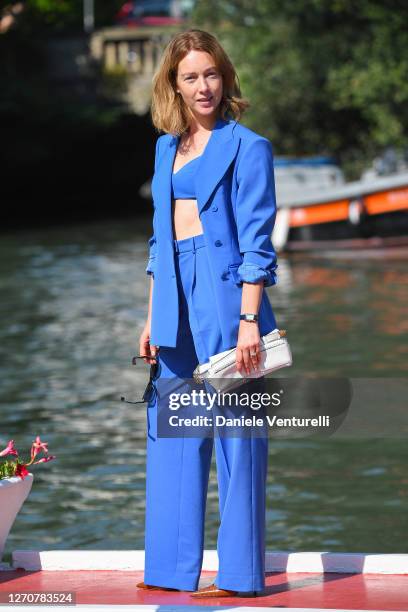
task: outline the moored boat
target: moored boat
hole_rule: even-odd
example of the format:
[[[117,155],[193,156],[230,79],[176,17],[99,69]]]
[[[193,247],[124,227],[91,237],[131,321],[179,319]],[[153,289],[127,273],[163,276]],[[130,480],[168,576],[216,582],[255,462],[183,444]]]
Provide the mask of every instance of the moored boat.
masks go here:
[[[319,184],[315,174],[309,170],[309,176],[303,172],[308,160],[297,160],[283,164],[278,159],[275,163],[275,174],[278,208],[277,218],[272,238],[276,250],[296,251],[334,249],[393,247],[404,248],[408,247],[408,170],[385,176],[371,175],[352,182],[344,182],[340,168],[335,173],[335,166],[326,160],[310,160],[310,166],[315,168],[325,180]],[[288,168],[292,171],[292,184],[288,178]],[[318,166],[327,165],[325,174]],[[332,176],[332,186],[327,179]]]

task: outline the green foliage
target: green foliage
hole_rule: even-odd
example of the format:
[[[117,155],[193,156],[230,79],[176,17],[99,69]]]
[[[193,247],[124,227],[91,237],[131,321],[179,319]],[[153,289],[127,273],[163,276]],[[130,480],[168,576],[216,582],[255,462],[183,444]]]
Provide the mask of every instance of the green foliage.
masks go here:
[[[335,153],[343,163],[357,171],[356,161],[359,156],[369,158],[381,148],[390,145],[401,147],[407,146],[408,107],[408,27],[408,3],[396,0],[385,3],[379,0],[292,0],[199,0],[191,19],[196,26],[214,32],[227,50],[237,69],[243,93],[252,104],[245,117],[245,123],[268,136],[279,154]]]
[[[19,17],[19,27],[23,26],[27,29],[33,32],[44,31],[50,31],[62,33],[75,32],[83,31],[83,0],[26,0],[23,13]],[[103,27],[112,25],[114,16],[123,4],[125,0],[112,0],[109,2],[94,2],[95,22],[95,28]],[[0,2],[0,9],[10,5],[10,2]]]
[[[238,70],[243,95],[250,100],[251,106],[244,118],[246,124],[271,139],[276,153],[292,155],[335,154],[351,179],[358,176],[364,164],[386,146],[406,147],[408,119],[408,27],[408,3],[402,0],[294,0],[198,0],[189,24],[216,33]],[[32,130],[21,129],[19,144],[8,143],[8,153],[11,159],[33,158],[44,161],[51,155],[54,145],[47,148],[41,137],[47,125],[72,126],[112,124],[122,110],[111,105],[102,106],[54,91],[50,97],[45,46],[48,38],[83,33],[83,0],[27,0],[24,11],[18,18],[18,26],[0,37],[0,78],[2,85],[0,116],[20,127],[29,119]],[[116,101],[126,86],[127,75],[118,72],[106,74],[101,72],[100,92]],[[112,0],[107,3],[95,2],[95,28],[110,25],[123,0]]]
[[[18,463],[22,463],[18,460],[16,461],[7,460],[3,462],[0,462],[0,479],[2,479],[14,476],[16,468]]]

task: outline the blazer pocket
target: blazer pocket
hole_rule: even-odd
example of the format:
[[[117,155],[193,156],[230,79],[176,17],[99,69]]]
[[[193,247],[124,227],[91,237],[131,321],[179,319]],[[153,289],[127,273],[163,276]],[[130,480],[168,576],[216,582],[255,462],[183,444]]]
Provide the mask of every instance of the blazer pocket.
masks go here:
[[[238,286],[242,286],[242,281],[238,272],[238,269],[241,264],[241,262],[237,263],[229,264],[228,268],[230,275],[231,280]]]

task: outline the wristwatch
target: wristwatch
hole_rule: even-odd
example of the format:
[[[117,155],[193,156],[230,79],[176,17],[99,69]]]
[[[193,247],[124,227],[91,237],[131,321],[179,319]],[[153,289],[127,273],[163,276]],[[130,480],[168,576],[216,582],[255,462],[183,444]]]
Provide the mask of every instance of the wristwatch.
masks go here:
[[[240,315],[240,320],[242,320],[252,322],[257,322],[258,320],[258,315],[256,314],[252,314],[246,313]]]

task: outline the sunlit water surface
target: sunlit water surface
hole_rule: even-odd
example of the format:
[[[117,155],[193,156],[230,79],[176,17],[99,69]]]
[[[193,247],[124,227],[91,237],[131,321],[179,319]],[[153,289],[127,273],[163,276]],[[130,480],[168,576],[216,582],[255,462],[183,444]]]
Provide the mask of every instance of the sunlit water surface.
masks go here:
[[[1,240],[1,416],[0,447],[12,438],[23,456],[37,433],[47,441],[57,460],[37,467],[32,490],[18,517],[7,542],[6,553],[16,549],[144,549],[146,406],[120,403],[120,395],[139,399],[147,382],[147,366],[131,366],[131,357],[138,352],[138,338],[146,316],[148,283],[145,271],[150,220],[138,220],[6,234]],[[407,438],[341,440],[335,437],[326,439],[270,439],[267,523],[267,549],[301,551],[316,550],[406,553],[406,519],[408,508]],[[408,271],[404,259],[299,256],[279,259],[279,283],[268,290],[280,328],[287,329],[295,359],[290,376],[406,377],[406,312]],[[214,453],[207,506],[205,548],[215,548],[219,517]]]

